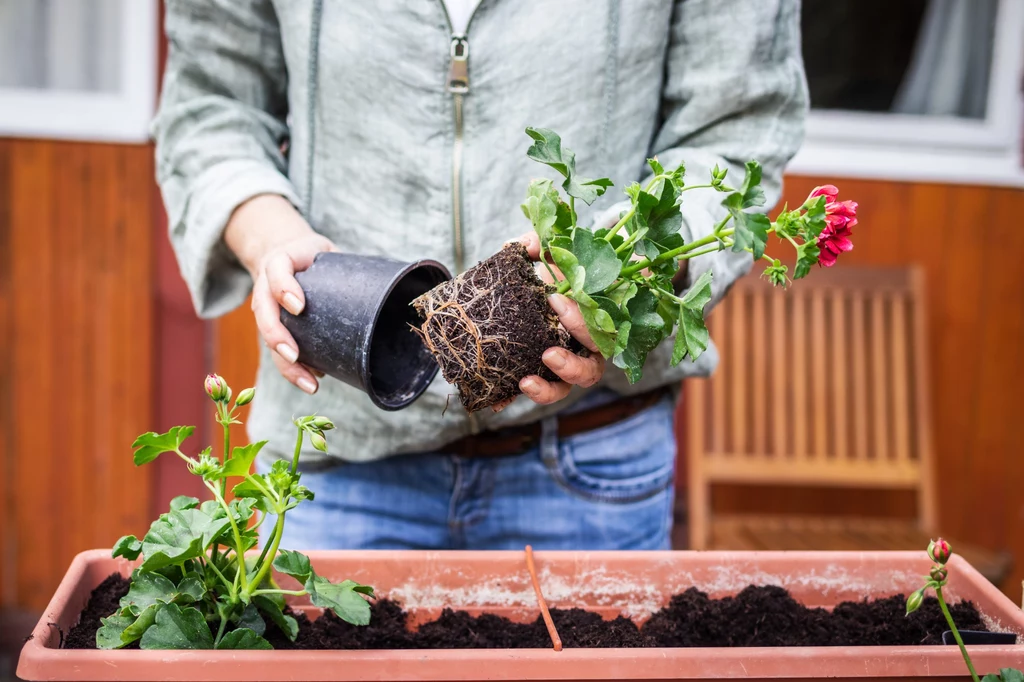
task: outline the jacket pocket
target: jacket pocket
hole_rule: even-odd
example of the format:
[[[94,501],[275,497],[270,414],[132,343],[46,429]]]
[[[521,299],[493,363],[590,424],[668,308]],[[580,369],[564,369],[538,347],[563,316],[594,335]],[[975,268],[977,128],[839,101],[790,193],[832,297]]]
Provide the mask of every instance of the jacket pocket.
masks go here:
[[[620,504],[634,503],[651,498],[669,488],[674,480],[676,447],[673,429],[673,401],[668,396],[656,405],[617,423],[568,438],[560,442],[556,459],[547,463],[549,472],[559,485],[575,496],[589,501]]]

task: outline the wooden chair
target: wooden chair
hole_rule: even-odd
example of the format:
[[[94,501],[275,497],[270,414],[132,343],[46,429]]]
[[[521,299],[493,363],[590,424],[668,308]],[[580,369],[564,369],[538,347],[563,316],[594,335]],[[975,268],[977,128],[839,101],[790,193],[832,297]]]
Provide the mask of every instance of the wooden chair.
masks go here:
[[[742,278],[708,320],[711,334],[722,354],[722,363],[712,378],[687,380],[684,393],[687,432],[689,536],[691,549],[923,550],[937,531],[925,326],[925,304],[922,273],[916,269],[839,268],[818,270],[783,293],[755,274]],[[905,519],[783,515],[711,515],[710,492],[715,484],[913,491],[917,518]],[[949,538],[954,548],[997,585],[1009,571],[1009,558]]]

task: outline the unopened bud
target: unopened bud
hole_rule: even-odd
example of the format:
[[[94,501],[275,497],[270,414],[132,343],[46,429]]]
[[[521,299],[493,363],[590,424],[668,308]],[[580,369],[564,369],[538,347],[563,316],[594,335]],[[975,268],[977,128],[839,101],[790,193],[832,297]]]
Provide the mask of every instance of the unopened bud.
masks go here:
[[[946,581],[948,574],[947,569],[943,566],[934,566],[930,572],[930,578],[937,583],[942,584]]]
[[[318,432],[310,433],[310,441],[315,449],[325,453],[327,452],[327,444],[323,435]]]
[[[322,431],[332,430],[336,427],[331,420],[325,417],[319,416],[312,421],[312,425],[318,429]]]
[[[212,400],[216,402],[226,402],[230,400],[231,392],[227,383],[223,378],[216,374],[211,374],[206,377],[204,384],[205,391]]]
[[[914,592],[907,598],[906,607],[906,614],[908,615],[919,609],[923,602],[923,588]]]
[[[251,402],[254,397],[255,393],[254,388],[247,388],[240,392],[234,404],[239,407],[246,405]]]
[[[939,564],[944,565],[952,554],[950,544],[941,538],[930,542],[927,551],[929,557]]]

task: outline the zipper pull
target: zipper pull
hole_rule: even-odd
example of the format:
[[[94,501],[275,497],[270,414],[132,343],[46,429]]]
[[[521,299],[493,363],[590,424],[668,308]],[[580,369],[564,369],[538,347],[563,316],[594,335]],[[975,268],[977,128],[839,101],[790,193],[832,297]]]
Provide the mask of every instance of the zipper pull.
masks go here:
[[[469,46],[468,39],[461,35],[452,35],[450,49],[450,62],[447,91],[454,94],[464,94],[469,92],[468,62],[469,56]]]

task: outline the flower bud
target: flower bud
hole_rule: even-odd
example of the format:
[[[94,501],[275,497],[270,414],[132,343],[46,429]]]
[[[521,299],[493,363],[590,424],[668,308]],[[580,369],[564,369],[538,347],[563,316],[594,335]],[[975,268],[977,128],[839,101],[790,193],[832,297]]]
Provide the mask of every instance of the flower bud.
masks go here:
[[[939,564],[944,565],[952,554],[950,544],[941,538],[930,542],[927,551],[929,557]]]
[[[906,615],[908,615],[919,609],[923,602],[923,589],[919,589],[908,596],[906,604]]]
[[[327,444],[323,435],[318,432],[310,433],[310,441],[315,449],[325,453],[327,452]]]
[[[313,426],[322,431],[332,430],[336,427],[331,420],[325,417],[320,416],[313,419],[312,424]]]
[[[247,388],[240,392],[235,402],[236,407],[244,406],[251,402],[255,394],[254,388]]]
[[[930,579],[941,585],[946,581],[948,574],[947,569],[943,566],[934,566],[930,572]]]
[[[216,374],[211,374],[206,377],[204,384],[205,391],[212,400],[216,402],[226,402],[230,400],[231,392],[227,383],[223,378]]]

